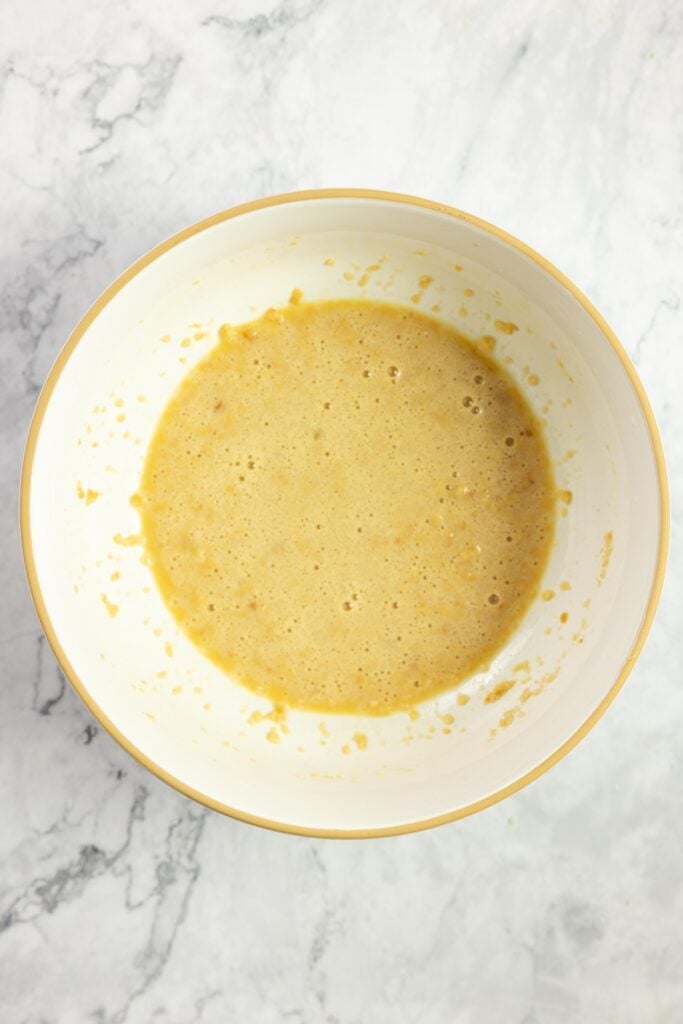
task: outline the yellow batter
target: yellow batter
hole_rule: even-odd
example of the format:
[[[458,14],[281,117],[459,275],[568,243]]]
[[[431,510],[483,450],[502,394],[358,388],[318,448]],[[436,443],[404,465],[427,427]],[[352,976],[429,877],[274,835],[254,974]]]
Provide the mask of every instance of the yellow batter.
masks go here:
[[[289,705],[314,710],[384,714],[408,707],[452,686],[486,664],[509,637],[537,591],[554,531],[553,477],[540,426],[508,373],[449,326],[409,309],[363,300],[296,304],[238,328],[221,327],[219,344],[186,376],[162,416],[147,454],[138,500],[147,552],[163,597],[181,627],[210,658],[258,693]]]

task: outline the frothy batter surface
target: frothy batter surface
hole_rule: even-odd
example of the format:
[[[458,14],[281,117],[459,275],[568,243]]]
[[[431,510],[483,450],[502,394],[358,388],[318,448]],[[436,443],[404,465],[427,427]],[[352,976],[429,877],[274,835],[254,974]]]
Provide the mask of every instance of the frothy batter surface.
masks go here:
[[[181,627],[209,657],[258,693],[300,708],[382,714],[408,707],[454,685],[488,662],[509,637],[537,591],[554,530],[553,476],[538,422],[508,373],[447,325],[409,309],[363,300],[305,303],[269,313],[249,325],[221,329],[219,344],[187,375],[164,412],[147,455],[138,501],[147,551],[163,597]]]

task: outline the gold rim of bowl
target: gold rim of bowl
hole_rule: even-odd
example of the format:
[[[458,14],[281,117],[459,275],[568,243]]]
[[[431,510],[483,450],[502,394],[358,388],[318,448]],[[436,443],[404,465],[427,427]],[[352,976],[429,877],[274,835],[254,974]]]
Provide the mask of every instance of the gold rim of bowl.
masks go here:
[[[20,520],[23,556],[30,589],[44,633],[64,673],[93,716],[125,750],[152,773],[178,791],[211,809],[248,823],[286,833],[325,838],[370,838],[400,835],[430,828],[468,816],[492,805],[517,792],[542,775],[572,750],[600,719],[625,682],[641,651],[653,621],[663,582],[669,539],[669,494],[663,449],[652,410],[636,371],[623,347],[610,327],[588,299],[571,281],[547,260],[515,237],[486,221],[444,204],[399,193],[359,189],[322,189],[281,194],[242,204],[196,222],[158,245],[131,265],[102,293],[76,326],[56,359],[39,396],[28,433],[23,463],[20,490]],[[342,829],[306,827],[256,816],[222,803],[191,787],[154,762],[128,740],[96,703],[72,666],[53,627],[42,593],[35,564],[30,523],[30,494],[33,460],[46,408],[67,361],[89,327],[104,308],[123,287],[157,258],[188,238],[216,224],[256,210],[287,203],[329,198],[334,199],[368,199],[401,203],[432,210],[466,222],[500,239],[531,259],[571,294],[593,319],[620,359],[639,400],[648,427],[658,477],[661,518],[658,556],[647,605],[639,631],[619,673],[604,697],[582,724],[560,747],[517,780],[481,799],[458,809],[430,818],[380,828]]]

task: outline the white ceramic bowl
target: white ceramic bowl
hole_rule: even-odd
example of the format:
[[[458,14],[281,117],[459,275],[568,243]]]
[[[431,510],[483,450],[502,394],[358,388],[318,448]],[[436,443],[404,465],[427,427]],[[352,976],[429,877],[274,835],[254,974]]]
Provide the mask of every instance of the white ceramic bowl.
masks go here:
[[[340,836],[370,836],[414,830],[468,814],[514,792],[556,762],[589,730],[619,690],[642,645],[654,613],[664,570],[668,517],[664,462],[655,423],[635,370],[605,322],[575,287],[541,257],[498,229],[456,210],[406,196],[357,191],[327,191],[274,197],[218,214],[181,232],[139,260],[101,296],[70,337],[42,391],[28,440],[22,485],[22,532],[28,576],[43,628],[65,672],[93,714],[125,748],[161,778],[208,806],[245,820],[293,832]],[[506,363],[545,422],[559,489],[568,492],[543,586],[556,597],[537,601],[491,668],[422,707],[420,717],[367,718],[290,712],[278,744],[266,740],[273,721],[255,721],[269,706],[207,661],[174,624],[135,545],[116,543],[140,529],[130,502],[154,425],[182,375],[214,344],[219,324],[249,320],[271,306],[284,304],[295,286],[309,299],[363,295],[410,305],[422,275],[434,278],[417,308],[437,313],[471,337],[496,336],[496,356]],[[499,700],[490,700],[497,683],[515,682]],[[358,732],[368,737],[364,751],[352,739]],[[510,334],[495,323],[518,327]]]

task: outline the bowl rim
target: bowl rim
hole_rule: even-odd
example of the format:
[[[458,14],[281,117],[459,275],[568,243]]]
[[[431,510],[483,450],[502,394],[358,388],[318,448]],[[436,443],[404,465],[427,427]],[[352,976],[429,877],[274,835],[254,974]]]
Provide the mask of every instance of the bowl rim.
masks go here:
[[[476,813],[523,789],[566,756],[598,722],[624,684],[641,651],[653,621],[663,585],[669,543],[670,521],[669,491],[663,447],[651,406],[633,363],[609,325],[581,290],[548,260],[514,236],[487,221],[443,203],[396,192],[353,188],[327,188],[277,194],[234,206],[197,221],[158,244],[124,270],[96,299],[70,334],[54,362],[40,392],[29,427],[22,465],[19,502],[22,553],[29,588],[43,631],[64,674],[97,722],[114,738],[123,749],[159,779],[204,806],[241,821],[283,833],[322,838],[343,838],[354,839],[396,836],[435,827]],[[595,709],[563,744],[518,779],[483,798],[444,814],[391,826],[357,829],[316,828],[263,818],[232,807],[197,790],[161,767],[130,741],[97,704],[71,664],[56,634],[41,590],[33,549],[30,518],[31,478],[36,447],[49,400],[73,351],[102,310],[134,277],[163,254],[189,238],[217,224],[251,212],[288,203],[327,199],[360,199],[405,204],[430,210],[465,222],[493,236],[530,258],[578,301],[613,348],[630,379],[645,418],[657,472],[660,519],[658,554],[645,613],[636,637],[614,682]]]

